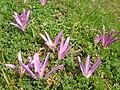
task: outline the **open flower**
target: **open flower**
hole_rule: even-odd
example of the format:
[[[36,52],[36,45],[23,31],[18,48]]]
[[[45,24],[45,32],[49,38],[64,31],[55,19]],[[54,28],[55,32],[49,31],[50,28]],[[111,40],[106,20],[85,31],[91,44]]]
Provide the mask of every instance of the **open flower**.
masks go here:
[[[15,12],[14,13],[13,17],[15,18],[16,22],[16,23],[11,22],[10,24],[15,26],[22,30],[23,32],[25,30],[27,26],[32,20],[31,19],[28,23],[29,13],[30,15],[30,10],[26,11],[24,8],[23,11],[21,15],[20,15]]]
[[[90,70],[90,55],[88,55],[86,61],[86,65],[84,66],[79,56],[78,57],[79,62],[81,70],[83,74],[83,75],[85,78],[89,78],[96,68],[100,65],[101,59],[97,60],[97,61],[91,68]]]
[[[23,69],[19,70],[18,69],[15,65],[9,64],[5,64],[5,66],[7,66],[13,69],[19,73],[20,74],[22,74],[23,71],[27,72],[32,78],[46,78],[47,77],[52,73],[56,71],[64,66],[64,64],[62,64],[56,67],[49,72],[45,75],[44,73],[47,65],[50,54],[51,53],[48,53],[45,59],[44,63],[41,63],[39,60],[39,54],[37,53],[34,54],[33,60],[32,61],[32,57],[28,57],[29,62],[26,66],[22,61],[21,53],[19,51],[18,55],[18,59],[20,66],[20,67]]]
[[[49,48],[53,50],[54,49],[55,49],[59,42],[58,43],[60,36],[61,38],[62,32],[61,30],[58,35],[56,37],[53,43],[51,39],[50,38],[50,37],[46,31],[44,31],[47,37],[46,37],[42,34],[40,32],[40,36],[44,39],[45,43]]]
[[[47,0],[40,0],[41,5],[45,6],[44,5],[46,4]]]
[[[75,43],[74,43],[68,48],[67,49],[69,42],[70,38],[68,37],[65,42],[64,44],[64,37],[62,36],[59,49],[58,52],[58,59],[63,59],[69,50],[73,47]]]
[[[100,35],[96,35],[94,42],[96,44],[101,40],[102,41],[102,45],[105,47],[106,47],[112,44],[112,43],[117,41],[120,40],[120,38],[116,38],[118,39],[115,38],[120,34],[120,32],[119,32],[113,36],[114,31],[113,28],[107,36],[105,36],[105,26],[103,24],[103,34],[99,36]]]

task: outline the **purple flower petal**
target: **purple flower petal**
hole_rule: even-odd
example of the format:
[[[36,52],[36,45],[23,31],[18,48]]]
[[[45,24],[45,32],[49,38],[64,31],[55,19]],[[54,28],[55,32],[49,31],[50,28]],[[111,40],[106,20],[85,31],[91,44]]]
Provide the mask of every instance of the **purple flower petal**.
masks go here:
[[[99,36],[98,33],[95,37],[94,44],[96,44],[101,40],[102,36]]]
[[[76,43],[75,41],[67,50],[67,51],[71,49]]]
[[[46,57],[43,65],[41,69],[40,76],[41,77],[43,77],[44,73],[45,70],[47,65],[50,54],[49,52]]]
[[[46,74],[44,78],[48,77],[49,75],[56,71],[64,66],[64,64],[62,64],[56,67]]]
[[[32,78],[36,78],[35,74],[29,69],[27,65],[23,64],[21,56],[21,55],[20,51],[18,54],[18,58],[20,66],[29,74],[30,74]]]
[[[16,13],[16,15],[14,14],[14,15],[12,15],[14,18],[16,20],[16,15],[17,15],[18,18],[22,24],[22,19],[21,18],[23,17],[18,14],[16,12],[13,12]],[[18,22],[16,21],[16,22]],[[18,24],[18,23],[17,24]]]
[[[40,2],[42,5],[46,5],[44,4],[48,1],[46,0],[40,0]]]
[[[28,57],[27,58],[29,63],[33,62],[32,61],[32,57],[30,56]]]
[[[40,70],[41,64],[39,60],[39,54],[37,53],[35,53],[34,58],[32,62],[32,64],[33,64],[35,69],[35,73],[37,73],[36,77],[39,78],[40,76]]]
[[[55,47],[58,43],[58,41],[61,36],[63,31],[60,31],[58,35],[56,37],[54,41]]]
[[[23,29],[22,28],[19,24],[17,24],[11,22],[10,24],[15,26],[19,28],[19,29]]]
[[[60,49],[58,51],[58,59],[63,59],[70,48],[71,49],[74,45],[76,43],[74,43],[67,49],[68,44],[70,39],[69,36],[66,40],[64,44],[64,37],[62,36],[60,45]]]
[[[108,41],[109,43],[109,41],[111,37],[114,32],[113,28],[108,35],[105,40],[105,45]]]
[[[70,38],[68,37],[65,42],[63,47],[63,51],[65,51],[66,50],[69,43]]]
[[[109,42],[105,45],[105,47],[111,45],[112,43],[117,41],[120,40],[120,38],[113,40]]]
[[[21,15],[22,19],[23,20],[24,20],[26,15],[24,14],[26,14],[26,10],[24,8],[23,11]]]
[[[85,72],[85,68],[82,62],[81,61],[80,57],[78,55],[78,59],[80,66],[81,70],[84,76]]]
[[[60,52],[64,51],[63,50],[64,38],[62,35],[60,46]]]
[[[27,22],[29,17],[30,11],[31,10],[28,10],[25,16],[25,21]]]
[[[85,71],[86,75],[88,73],[90,66],[90,55],[88,55],[86,60]]]
[[[32,57],[28,57],[28,62],[30,62],[26,65],[30,68],[33,68],[32,61]]]
[[[47,39],[44,35],[40,33],[40,36],[44,39],[48,46],[48,42],[49,43]]]
[[[4,65],[13,69],[18,73],[21,74],[21,73],[17,68],[15,65],[10,64],[6,64]]]
[[[103,24],[103,31],[102,40],[102,44],[104,47],[105,43],[105,26]]]
[[[64,51],[62,52],[58,51],[58,58],[59,60],[64,58],[67,52],[68,51]]]
[[[47,32],[45,31],[44,31],[47,37],[47,39],[49,43],[49,45],[52,45],[53,44],[52,41],[49,36]]]
[[[14,11],[15,16],[13,17],[15,18],[17,23],[22,26],[22,23],[17,13],[15,12]]]
[[[109,41],[109,42],[106,43],[106,46],[107,46],[113,43],[111,43],[117,41],[117,40],[114,40],[120,34],[120,32],[119,32],[113,36]],[[119,40],[119,39],[118,40]]]
[[[87,78],[91,76],[91,75],[94,71],[100,64],[101,63],[101,59],[99,59],[92,67],[89,71],[87,75]]]

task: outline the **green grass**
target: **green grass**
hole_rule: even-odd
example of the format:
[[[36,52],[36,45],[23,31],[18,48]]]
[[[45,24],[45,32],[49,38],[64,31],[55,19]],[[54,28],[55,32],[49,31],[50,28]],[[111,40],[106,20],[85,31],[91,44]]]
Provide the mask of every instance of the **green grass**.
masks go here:
[[[57,72],[52,74],[51,77],[54,77],[54,81],[52,83],[50,87],[48,85],[49,77],[47,80],[39,79],[32,79],[29,75],[23,76],[18,75],[16,72],[11,69],[7,68],[3,66],[0,66],[0,86],[1,90],[16,90],[22,88],[25,90],[36,90],[40,89],[51,90],[89,90],[120,90],[120,57],[120,41],[114,43],[106,49],[102,47],[100,42],[96,47],[93,42],[95,35],[99,34],[98,30],[102,32],[102,25],[105,25],[108,33],[113,27],[116,33],[120,31],[120,22],[118,21],[118,17],[120,14],[120,4],[119,0],[96,0],[93,3],[92,0],[48,0],[45,6],[41,6],[38,0],[28,0],[25,4],[22,0],[19,3],[14,0],[2,0],[0,3],[0,64],[10,63],[18,66],[17,53],[21,50],[24,63],[28,55],[32,57],[35,52],[40,52],[40,48],[43,48],[44,42],[38,33],[45,33],[42,31],[46,30],[53,40],[59,31],[62,30],[65,37],[69,36],[71,39],[70,45],[71,44],[76,41],[76,45],[71,49],[71,53],[72,51],[80,49],[81,51],[75,54],[68,54],[63,60],[59,61],[55,54],[51,53],[48,66],[47,71],[51,69],[54,65],[58,65],[62,63],[66,64],[64,68]],[[91,56],[91,63],[95,62],[99,58],[103,58],[101,65],[97,68],[93,75],[88,79],[84,78],[80,70],[78,61],[76,56],[80,55],[83,62],[89,53]],[[34,20],[27,28],[24,32],[13,26],[8,24],[10,21],[14,21],[12,15],[14,11],[21,14],[23,8],[30,9],[31,13],[29,19],[35,18]],[[40,57],[41,58],[45,57],[49,49],[46,49]]]

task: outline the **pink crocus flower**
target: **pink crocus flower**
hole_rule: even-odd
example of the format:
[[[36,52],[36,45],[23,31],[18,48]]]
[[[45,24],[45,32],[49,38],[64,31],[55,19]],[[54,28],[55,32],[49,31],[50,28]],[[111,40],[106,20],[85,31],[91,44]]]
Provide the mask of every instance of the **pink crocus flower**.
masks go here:
[[[25,30],[27,26],[32,20],[31,19],[28,23],[29,13],[30,15],[30,10],[26,11],[24,8],[23,11],[21,15],[20,15],[15,12],[14,13],[13,17],[15,18],[16,22],[16,23],[11,22],[10,24],[15,26],[22,30],[23,32]]]
[[[117,34],[113,35],[113,34],[115,30],[112,29],[108,35],[106,37],[105,34],[105,26],[103,24],[103,34],[99,36],[100,35],[96,35],[94,42],[96,45],[101,39],[102,45],[102,46],[106,47],[112,44],[112,43],[117,41],[120,40],[120,38],[117,38],[116,40],[116,38],[120,33],[119,31]]]
[[[47,0],[40,0],[41,5],[45,6],[44,5],[46,4]]]
[[[49,60],[50,53],[48,53],[45,59],[44,63],[41,63],[39,60],[39,54],[37,53],[34,54],[33,60],[32,61],[32,57],[28,57],[28,60],[29,62],[26,66],[22,61],[21,53],[19,51],[18,55],[18,59],[21,69],[20,71],[15,65],[10,64],[6,64],[4,65],[13,69],[20,74],[22,74],[23,71],[27,72],[32,78],[46,78],[51,74],[64,66],[64,64],[62,64],[56,67],[46,74],[45,73],[46,67],[48,63],[48,58]]]
[[[90,69],[90,55],[88,55],[86,61],[86,65],[84,66],[79,56],[78,57],[79,62],[80,66],[82,72],[84,77],[87,78],[89,78],[98,66],[100,65],[101,59],[97,60],[97,61]]]
[[[75,44],[74,42],[69,48],[67,48],[69,43],[70,38],[68,37],[65,42],[64,44],[64,37],[62,35],[60,46],[58,50],[58,59],[63,59],[67,53]]]
[[[44,31],[46,35],[46,37],[42,34],[40,32],[40,36],[44,39],[45,43],[49,48],[53,50],[54,49],[56,48],[59,43],[60,42],[58,42],[62,34],[62,31],[59,32],[54,41],[53,43],[50,37],[46,31]]]

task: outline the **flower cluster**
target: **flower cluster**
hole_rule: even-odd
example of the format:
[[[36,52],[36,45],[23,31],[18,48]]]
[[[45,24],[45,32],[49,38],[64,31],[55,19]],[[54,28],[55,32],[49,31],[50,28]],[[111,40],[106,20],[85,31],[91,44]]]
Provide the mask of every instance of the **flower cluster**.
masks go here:
[[[52,73],[56,71],[64,66],[64,64],[62,64],[56,67],[46,74],[44,74],[48,61],[50,54],[51,53],[48,53],[43,64],[41,62],[40,64],[39,58],[39,54],[37,53],[34,54],[33,60],[32,61],[32,57],[28,57],[28,63],[27,65],[23,64],[21,56],[21,55],[20,51],[18,54],[18,59],[20,66],[21,69],[19,71],[16,66],[11,64],[6,64],[4,65],[13,69],[20,74],[23,74],[23,72],[27,72],[32,78],[45,78],[47,77]],[[64,41],[64,36],[62,35],[63,31],[60,31],[53,42],[52,41],[50,37],[46,31],[44,31],[46,35],[46,37],[42,34],[40,32],[40,35],[43,39],[44,40],[46,45],[51,49],[53,50],[56,49],[58,54],[58,59],[63,59],[69,50],[73,47],[75,43],[74,43],[70,46],[68,47],[69,42],[70,38],[68,36],[65,42]],[[98,60],[89,71],[90,65],[90,55],[88,55],[86,62],[86,63],[85,67],[80,59],[79,55],[78,58],[80,64],[80,67],[84,77],[87,78],[89,78],[96,68],[100,65],[101,59]],[[61,36],[61,43],[59,40]]]
[[[102,43],[102,46],[106,47],[112,44],[112,43],[117,41],[120,40],[120,38],[117,38],[117,37],[120,34],[120,32],[119,32],[113,36],[114,30],[112,29],[110,32],[107,36],[105,36],[105,26],[103,25],[103,34],[99,35],[97,34],[94,41],[95,44],[97,44],[101,40]],[[116,38],[117,38],[117,39]]]
[[[69,42],[70,38],[68,37],[64,43],[64,37],[62,37],[59,49],[58,50],[58,59],[63,59],[69,50],[73,47],[75,43],[74,43],[68,48],[67,49]]]
[[[87,56],[85,67],[83,64],[79,56],[78,57],[79,62],[80,66],[82,72],[84,77],[87,78],[89,78],[96,68],[100,65],[101,59],[97,60],[97,61],[91,68],[90,70],[90,55]]]
[[[40,36],[44,39],[45,43],[50,49],[55,50],[53,49],[57,48],[57,46],[59,42],[58,42],[62,34],[62,31],[60,31],[60,32],[56,37],[53,43],[50,37],[46,31],[44,31],[47,37],[46,37],[42,34],[40,32]]]
[[[28,23],[29,13],[30,15],[30,10],[26,11],[24,8],[23,11],[21,15],[20,15],[15,12],[14,13],[13,17],[15,18],[16,22],[16,23],[11,22],[10,24],[15,26],[22,30],[23,32],[25,30],[27,26],[32,20],[31,19]]]
[[[59,34],[56,37],[54,41],[54,44],[50,38],[50,37],[46,31],[44,31],[47,37],[44,36],[43,34],[40,33],[40,35],[44,39],[46,45],[48,46],[49,48],[53,50],[57,49],[57,52],[58,52],[58,59],[60,60],[60,59],[63,59],[67,53],[75,44],[74,42],[69,48],[67,48],[68,47],[69,41],[70,40],[70,37],[67,37],[66,41],[64,42],[64,36],[62,34],[63,31],[60,31]],[[61,36],[62,35],[61,42],[59,42],[59,40]],[[57,47],[57,45],[60,45]],[[58,48],[58,47],[60,47]]]
[[[64,64],[62,64],[56,67],[46,74],[44,74],[44,73],[46,69],[47,63],[48,65],[48,61],[50,54],[51,53],[48,53],[45,59],[44,63],[41,63],[39,60],[39,54],[37,53],[34,54],[33,60],[32,61],[32,57],[28,57],[28,62],[29,62],[26,66],[22,61],[21,53],[19,51],[18,55],[18,59],[20,67],[20,70],[18,70],[18,68],[14,65],[10,64],[6,64],[4,65],[13,69],[17,72],[22,75],[25,71],[26,72],[33,78],[45,78],[49,76],[51,74],[64,66]]]
[[[16,65],[8,64],[4,64],[4,65],[13,69],[18,73],[21,75],[26,72],[27,73],[33,78],[44,78],[44,79],[48,77],[54,72],[64,67],[64,64],[58,65],[60,66],[55,67],[50,71],[46,74],[45,73],[46,68],[49,60],[50,54],[51,53],[48,53],[44,61],[44,63],[41,63],[39,59],[39,53],[35,53],[33,57],[28,57],[28,63],[26,64],[25,65],[22,61],[21,52],[19,52],[18,55],[18,60],[20,67],[20,69],[15,66]],[[39,33],[39,34],[45,42],[45,43],[55,54],[57,51],[57,55],[59,60],[64,59],[69,50],[77,43],[75,42],[68,47],[70,41],[70,37],[66,37],[68,38],[65,40],[63,34],[63,30],[62,32],[61,30],[55,38],[53,43],[53,41],[50,37],[48,33],[45,31],[44,30],[45,35],[44,35],[41,33]],[[117,41],[120,40],[120,38],[117,38],[117,37],[120,33],[119,31],[117,34],[113,35],[114,31],[113,28],[107,36],[105,34],[105,27],[103,24],[103,33],[100,35],[97,34],[95,37],[94,42],[96,44],[100,42],[101,40],[103,48],[104,47],[107,47],[112,44],[112,43]],[[15,12],[14,13],[13,17],[15,18],[16,22],[16,23],[11,22],[10,24],[15,26],[22,30],[23,31],[25,30],[27,26],[32,20],[28,21],[29,16],[30,12],[30,10],[26,11],[24,8],[23,11],[21,15],[20,15]],[[90,68],[90,55],[88,55],[86,60],[86,64],[84,65],[81,60],[79,56],[78,55],[78,59],[80,66],[80,68],[82,72],[84,77],[87,78],[88,78],[92,75],[96,68],[100,65],[101,61],[101,59],[97,60],[95,64]],[[46,0],[40,0],[40,2],[43,6],[48,1]],[[26,0],[23,1],[26,2]]]

